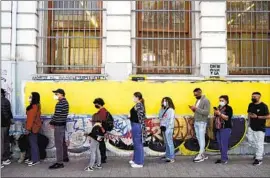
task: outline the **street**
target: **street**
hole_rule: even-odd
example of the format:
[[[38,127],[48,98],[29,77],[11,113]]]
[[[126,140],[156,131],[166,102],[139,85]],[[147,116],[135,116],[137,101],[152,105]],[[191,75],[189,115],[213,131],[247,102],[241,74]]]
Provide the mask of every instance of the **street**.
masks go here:
[[[108,163],[103,165],[103,169],[90,172],[85,172],[84,169],[89,160],[85,159],[71,158],[70,162],[66,164],[65,168],[57,170],[49,170],[48,167],[52,164],[52,160],[47,160],[34,167],[28,167],[25,165],[21,165],[17,163],[13,163],[0,170],[2,171],[1,175],[3,177],[269,177],[270,173],[270,157],[266,156],[262,165],[256,167],[252,165],[252,156],[230,156],[230,162],[226,165],[215,165],[214,163],[218,156],[209,156],[209,159],[202,163],[192,163],[192,157],[184,156],[178,156],[175,163],[165,164],[156,157],[147,157],[146,159],[144,168],[138,169],[130,168],[128,161],[129,157],[109,157]]]

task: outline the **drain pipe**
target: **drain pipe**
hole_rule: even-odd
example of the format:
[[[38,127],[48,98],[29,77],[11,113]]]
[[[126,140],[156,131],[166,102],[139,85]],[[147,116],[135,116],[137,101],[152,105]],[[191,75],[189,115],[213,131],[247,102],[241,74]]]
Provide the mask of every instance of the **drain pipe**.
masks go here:
[[[16,52],[17,34],[17,10],[18,2],[16,1],[12,1],[12,17],[11,22],[12,20],[11,42],[11,60],[13,61],[11,64],[11,75],[12,85],[11,83],[12,91],[12,110],[14,115],[17,115],[17,104],[19,104],[20,103],[16,103],[17,87],[17,65]]]

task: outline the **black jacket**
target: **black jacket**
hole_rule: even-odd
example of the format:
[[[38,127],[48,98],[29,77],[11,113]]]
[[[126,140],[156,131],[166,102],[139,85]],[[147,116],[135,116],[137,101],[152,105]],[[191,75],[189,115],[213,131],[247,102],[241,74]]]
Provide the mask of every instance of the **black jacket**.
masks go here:
[[[9,100],[2,95],[1,98],[1,127],[10,127],[11,121],[12,118],[13,120],[13,116],[11,110],[11,106]]]
[[[105,132],[106,131],[102,128],[101,124],[95,124],[93,127],[91,132],[88,136],[92,137],[94,140],[100,141],[102,140],[98,140],[98,137],[103,137]]]

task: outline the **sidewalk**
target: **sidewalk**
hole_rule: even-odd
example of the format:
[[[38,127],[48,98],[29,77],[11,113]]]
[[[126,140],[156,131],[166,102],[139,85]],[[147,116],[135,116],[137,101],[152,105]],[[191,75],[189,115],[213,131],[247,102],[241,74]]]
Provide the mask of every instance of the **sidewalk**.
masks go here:
[[[176,157],[176,162],[168,164],[161,162],[157,157],[147,157],[145,167],[140,169],[130,168],[128,161],[128,157],[111,157],[108,159],[108,163],[103,165],[103,169],[92,172],[87,172],[83,171],[88,162],[88,159],[77,160],[79,159],[73,159],[68,163],[67,163],[65,168],[57,170],[48,170],[48,167],[53,163],[50,161],[46,161],[33,167],[27,167],[25,164],[21,165],[17,163],[13,163],[5,168],[1,169],[1,176],[4,177],[270,177],[270,156],[265,157],[263,164],[255,167],[251,164],[253,160],[251,156],[230,156],[231,161],[226,165],[215,165],[214,163],[218,156],[210,156],[209,159],[202,163],[192,163],[192,157],[182,156]]]

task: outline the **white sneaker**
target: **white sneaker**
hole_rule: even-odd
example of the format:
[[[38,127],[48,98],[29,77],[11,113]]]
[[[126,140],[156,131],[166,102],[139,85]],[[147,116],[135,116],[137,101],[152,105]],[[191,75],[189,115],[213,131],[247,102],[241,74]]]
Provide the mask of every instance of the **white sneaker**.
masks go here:
[[[4,168],[4,165],[1,164],[1,169]]]
[[[131,164],[131,167],[134,168],[143,168],[143,165],[139,165],[134,163],[135,164]]]
[[[5,166],[11,164],[11,162],[8,158],[7,160],[2,162],[3,165]]]
[[[205,160],[203,156],[201,155],[203,154],[198,154],[193,161],[197,163],[200,162],[204,161]]]
[[[209,157],[203,154],[202,155],[203,159],[205,160],[209,159],[207,158]]]
[[[29,162],[28,165],[29,167],[34,166],[38,164],[40,164],[40,162],[38,161],[36,162]]]
[[[129,164],[135,164],[133,160],[131,160],[130,159]]]
[[[26,159],[24,162],[27,164],[31,162],[31,160],[30,159]]]

